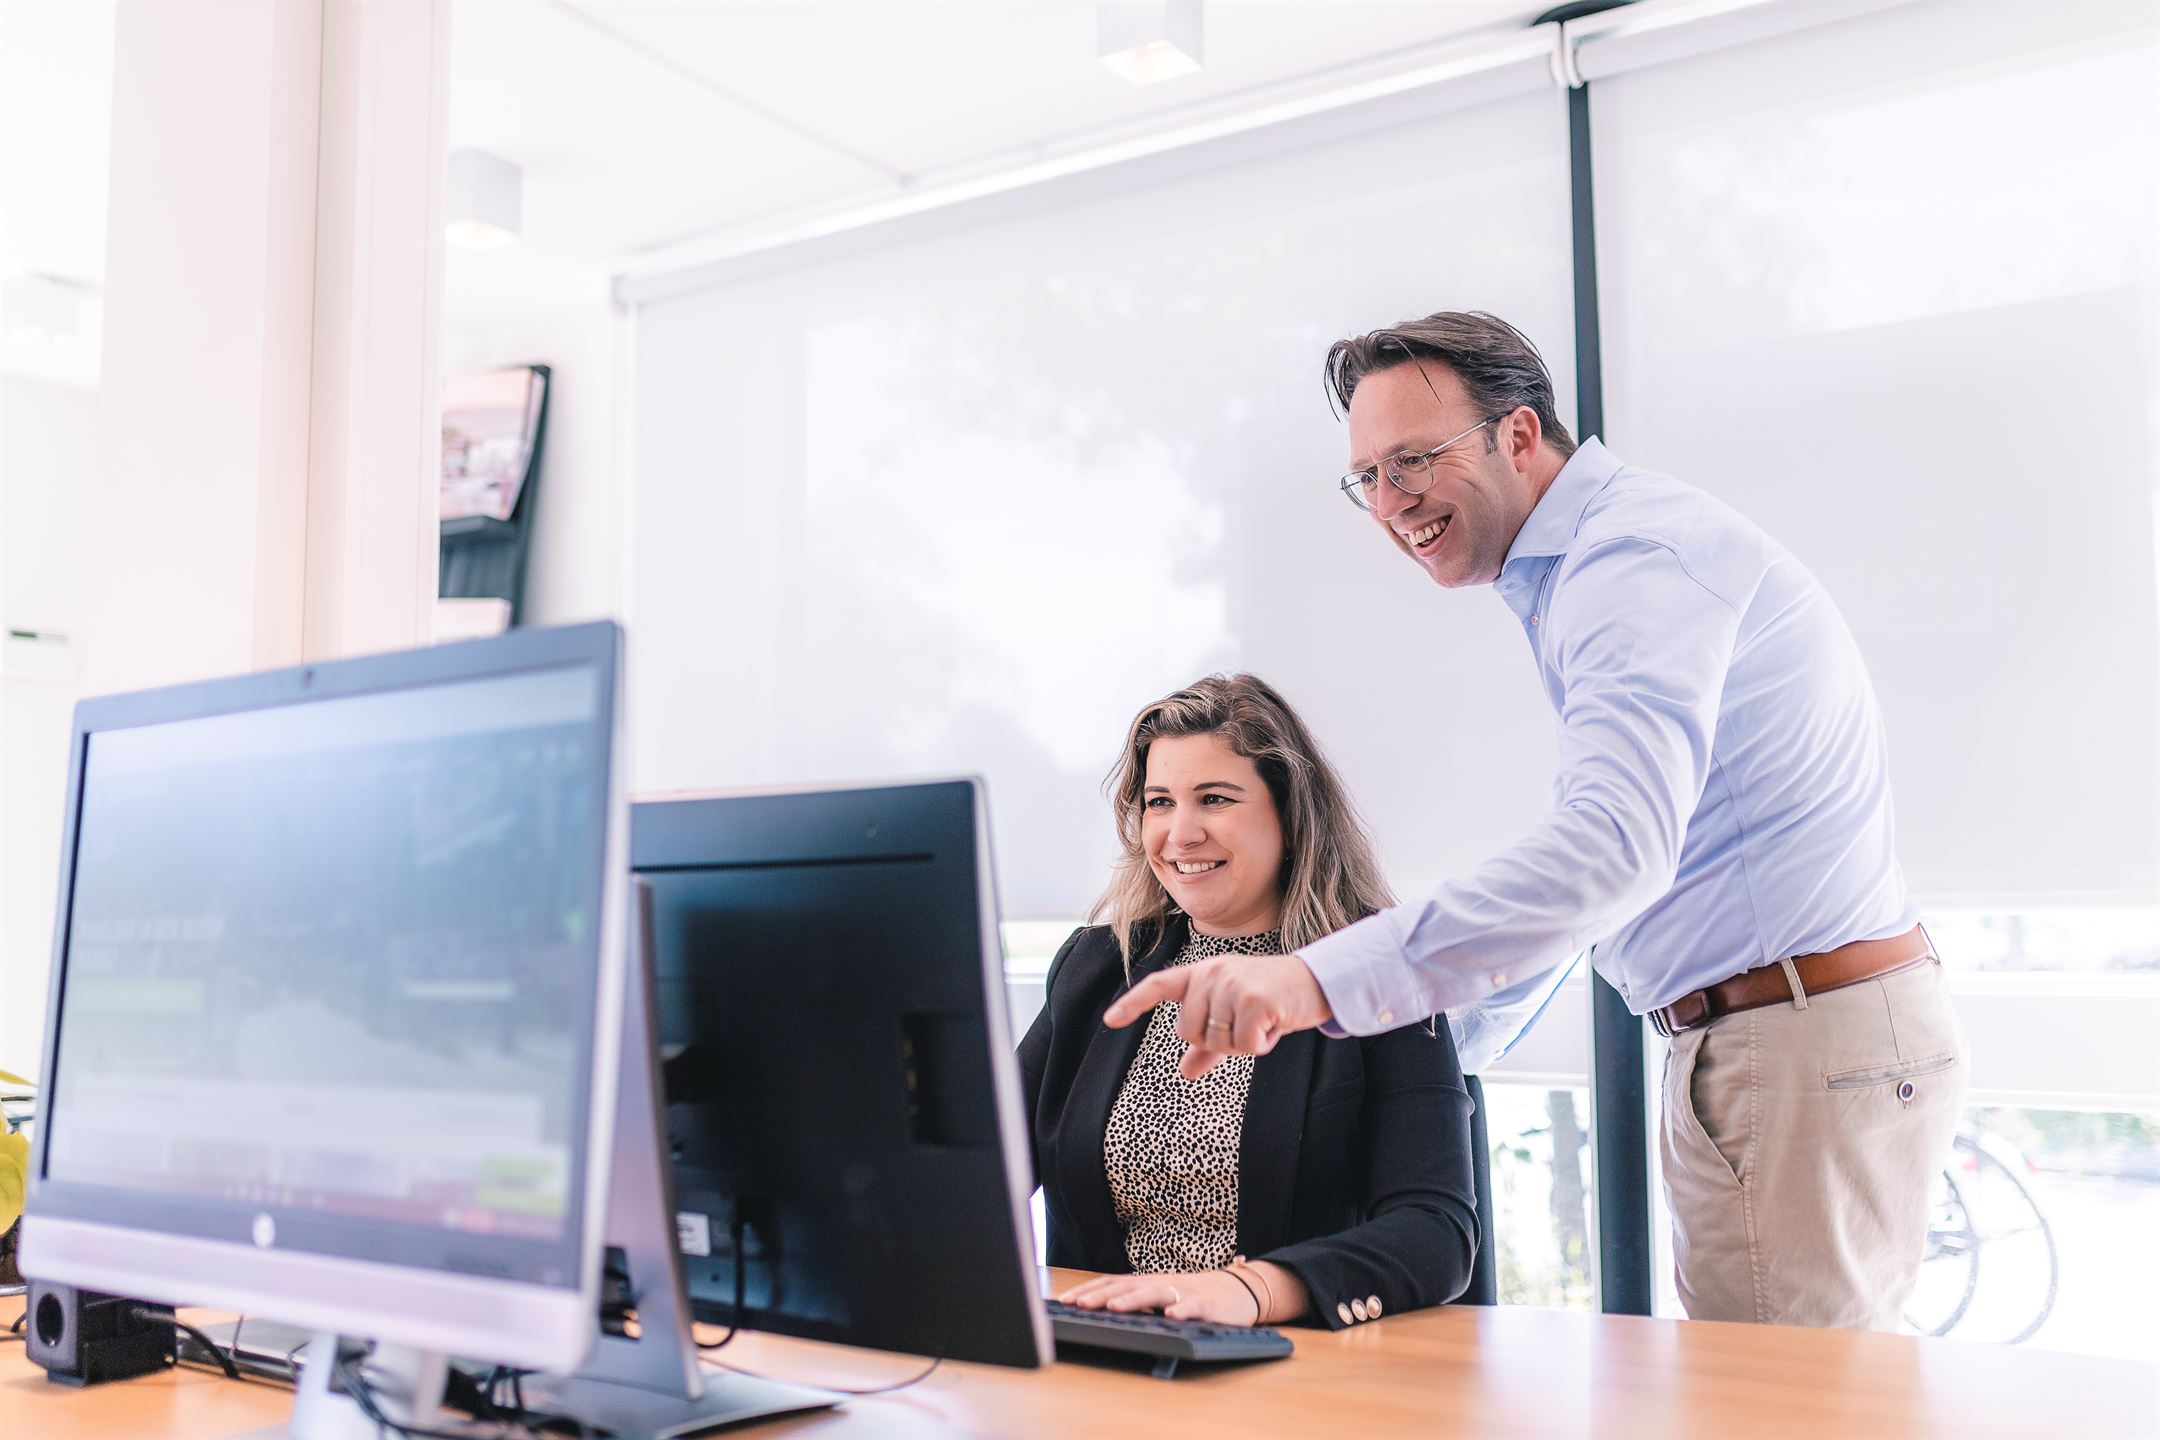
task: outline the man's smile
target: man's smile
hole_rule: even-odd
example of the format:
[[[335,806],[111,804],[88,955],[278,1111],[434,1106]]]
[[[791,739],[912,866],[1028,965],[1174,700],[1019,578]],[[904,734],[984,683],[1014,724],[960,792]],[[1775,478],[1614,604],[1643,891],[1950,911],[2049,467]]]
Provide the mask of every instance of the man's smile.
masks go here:
[[[1442,538],[1451,525],[1453,516],[1440,517],[1414,530],[1403,530],[1398,533],[1406,547],[1421,558],[1429,556],[1438,550]]]

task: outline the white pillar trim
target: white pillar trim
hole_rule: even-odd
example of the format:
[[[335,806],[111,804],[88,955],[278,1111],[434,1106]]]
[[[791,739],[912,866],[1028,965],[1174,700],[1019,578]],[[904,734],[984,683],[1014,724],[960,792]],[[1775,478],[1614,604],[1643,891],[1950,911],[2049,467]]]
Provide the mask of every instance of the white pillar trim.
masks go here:
[[[314,330],[313,430],[309,476],[304,653],[322,658],[429,643],[432,638],[437,571],[440,432],[439,349],[449,28],[447,0],[382,5],[360,0],[326,0],[323,25],[322,117]]]

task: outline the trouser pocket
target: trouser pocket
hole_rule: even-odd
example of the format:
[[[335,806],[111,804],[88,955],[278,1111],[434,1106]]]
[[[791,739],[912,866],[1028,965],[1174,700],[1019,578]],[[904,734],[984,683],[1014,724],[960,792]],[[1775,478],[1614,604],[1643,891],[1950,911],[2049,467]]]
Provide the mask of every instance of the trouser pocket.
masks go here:
[[[1833,1090],[1861,1089],[1936,1073],[1952,1068],[1957,1062],[1956,1053],[1943,1053],[1913,1060],[1857,1067],[1829,1073],[1825,1077],[1826,1088]]]
[[[1853,996],[1842,1008],[1860,1023],[1845,1031],[1844,1055],[1830,1054],[1822,1079],[1826,1090],[1849,1091],[1892,1085],[1957,1068],[1965,1048],[1939,960],[1925,963],[1832,994]]]
[[[1711,1031],[1700,1029],[1675,1036],[1667,1058],[1666,1125],[1674,1131],[1674,1144],[1680,1153],[1694,1157],[1691,1163],[1705,1178],[1741,1186],[1740,1157],[1744,1150],[1745,1135],[1727,1136],[1727,1144],[1719,1144],[1708,1127],[1717,1112],[1705,1113],[1705,1103],[1714,1106],[1722,1097],[1702,1082],[1710,1078],[1701,1075]]]

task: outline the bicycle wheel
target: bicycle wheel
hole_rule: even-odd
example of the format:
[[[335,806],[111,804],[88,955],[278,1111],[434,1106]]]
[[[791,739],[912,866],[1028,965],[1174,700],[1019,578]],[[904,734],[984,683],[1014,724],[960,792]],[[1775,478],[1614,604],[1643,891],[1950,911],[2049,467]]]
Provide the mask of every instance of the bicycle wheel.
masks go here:
[[[2019,1344],[2038,1331],[2051,1313],[2059,1288],[2059,1256],[2052,1229],[2027,1186],[2008,1164],[1977,1145],[1971,1147],[1977,1161],[1976,1173],[1993,1192],[1994,1197],[1984,1211],[1985,1225],[1979,1229],[1978,1244],[2002,1241],[2018,1235],[2037,1233],[2045,1255],[2045,1281],[2030,1319],[2003,1343]]]
[[[1956,1176],[1947,1168],[1941,1173],[1941,1186],[1932,1207],[1919,1276],[1903,1311],[1906,1326],[1924,1335],[1942,1336],[1954,1328],[1969,1310],[1978,1284],[1981,1238]]]

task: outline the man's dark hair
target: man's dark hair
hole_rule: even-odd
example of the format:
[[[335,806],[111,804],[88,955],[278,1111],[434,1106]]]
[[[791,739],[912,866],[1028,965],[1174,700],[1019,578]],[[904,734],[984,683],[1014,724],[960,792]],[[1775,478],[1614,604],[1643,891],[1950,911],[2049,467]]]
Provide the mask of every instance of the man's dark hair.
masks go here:
[[[1557,415],[1552,382],[1536,347],[1514,327],[1490,313],[1474,312],[1441,312],[1333,343],[1326,358],[1325,381],[1332,400],[1346,414],[1356,388],[1366,376],[1410,363],[1435,362],[1447,366],[1461,381],[1481,419],[1526,406],[1537,414],[1545,442],[1562,456],[1572,455],[1577,445]],[[1484,437],[1488,453],[1496,446],[1490,429]]]

